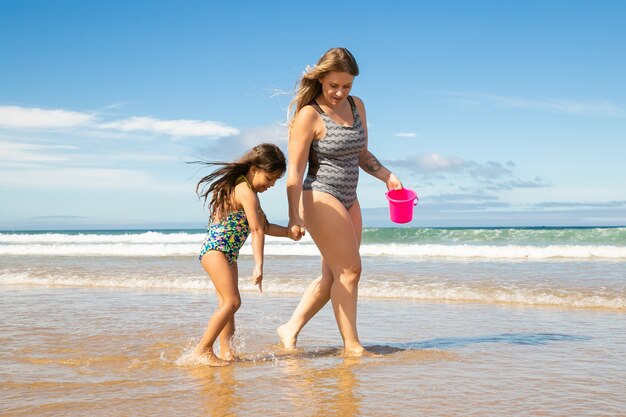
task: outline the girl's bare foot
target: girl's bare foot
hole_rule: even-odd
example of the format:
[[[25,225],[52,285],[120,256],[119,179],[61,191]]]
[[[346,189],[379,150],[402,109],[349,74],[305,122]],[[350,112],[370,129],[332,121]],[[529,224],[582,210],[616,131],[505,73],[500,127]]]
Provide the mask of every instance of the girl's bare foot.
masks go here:
[[[297,339],[297,335],[290,331],[287,324],[282,324],[277,330],[277,332],[285,349],[294,350],[296,347]]]
[[[234,360],[236,359],[234,351],[230,350],[226,350],[222,351],[220,348],[220,353],[218,357],[223,360],[229,362],[235,361]]]
[[[230,364],[230,362],[222,359],[217,356],[212,352],[206,352],[199,354],[196,351],[195,359],[199,364],[215,367],[221,367],[226,366]]]

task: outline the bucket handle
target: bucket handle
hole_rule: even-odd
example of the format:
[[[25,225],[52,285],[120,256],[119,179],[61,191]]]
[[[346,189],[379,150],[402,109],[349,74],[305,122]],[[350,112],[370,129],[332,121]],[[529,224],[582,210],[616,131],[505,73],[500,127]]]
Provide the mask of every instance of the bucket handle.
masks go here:
[[[416,196],[414,200],[414,201],[413,205],[416,206],[418,205],[418,200],[420,199]]]

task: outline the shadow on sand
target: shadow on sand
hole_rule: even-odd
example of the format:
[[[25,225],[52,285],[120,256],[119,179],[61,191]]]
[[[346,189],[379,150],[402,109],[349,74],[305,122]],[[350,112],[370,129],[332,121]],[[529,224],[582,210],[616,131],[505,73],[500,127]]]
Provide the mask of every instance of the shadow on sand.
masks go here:
[[[388,354],[402,351],[411,350],[441,349],[441,350],[462,348],[469,345],[484,343],[503,343],[521,345],[545,345],[551,342],[569,341],[569,342],[590,340],[592,337],[583,336],[548,333],[511,333],[505,334],[455,338],[440,338],[417,342],[401,343],[391,343],[365,346],[368,351],[379,354]]]

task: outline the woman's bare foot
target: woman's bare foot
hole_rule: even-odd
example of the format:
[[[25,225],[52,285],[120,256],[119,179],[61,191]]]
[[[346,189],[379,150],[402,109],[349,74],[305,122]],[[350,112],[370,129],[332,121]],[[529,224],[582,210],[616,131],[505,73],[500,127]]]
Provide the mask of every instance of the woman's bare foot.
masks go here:
[[[349,349],[345,349],[343,353],[343,356],[348,358],[359,357],[366,357],[373,356],[373,354],[365,350],[362,346],[360,346],[353,348]]]
[[[217,356],[211,351],[207,352],[201,353],[195,353],[195,359],[199,364],[215,367],[221,367],[226,366],[230,364],[230,362],[222,359]]]
[[[297,334],[291,332],[287,324],[282,324],[277,330],[280,339],[285,349],[293,350],[296,349],[297,338]]]

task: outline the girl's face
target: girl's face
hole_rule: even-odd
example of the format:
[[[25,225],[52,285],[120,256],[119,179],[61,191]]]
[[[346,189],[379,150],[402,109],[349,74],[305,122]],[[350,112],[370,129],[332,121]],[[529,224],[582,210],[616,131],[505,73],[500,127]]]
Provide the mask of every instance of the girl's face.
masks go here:
[[[261,193],[274,186],[275,183],[280,176],[280,174],[274,173],[269,173],[254,166],[250,168],[251,179],[250,183],[256,192]]]
[[[328,73],[323,77],[319,79],[323,96],[326,101],[331,107],[336,105],[347,98],[351,90],[353,84],[354,76],[346,72],[333,72]]]

